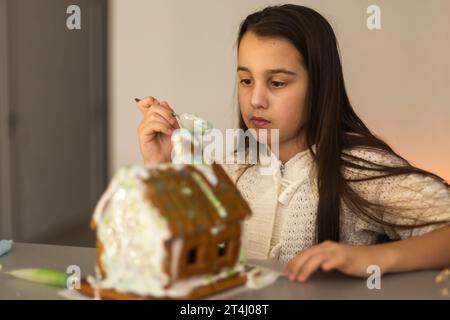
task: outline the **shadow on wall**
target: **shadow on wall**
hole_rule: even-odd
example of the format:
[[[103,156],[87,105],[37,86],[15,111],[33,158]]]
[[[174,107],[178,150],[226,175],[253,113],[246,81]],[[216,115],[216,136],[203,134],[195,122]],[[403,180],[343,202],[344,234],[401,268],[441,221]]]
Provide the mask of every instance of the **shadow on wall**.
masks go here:
[[[95,232],[90,229],[89,225],[90,221],[85,221],[87,222],[65,229],[63,229],[39,241],[39,243],[57,245],[72,246],[91,247],[95,247],[96,243],[96,237]]]

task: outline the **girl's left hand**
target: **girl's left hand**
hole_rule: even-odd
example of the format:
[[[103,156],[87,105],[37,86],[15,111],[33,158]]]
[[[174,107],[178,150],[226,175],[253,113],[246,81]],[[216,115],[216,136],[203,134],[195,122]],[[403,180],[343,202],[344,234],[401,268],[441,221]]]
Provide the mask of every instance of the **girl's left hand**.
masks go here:
[[[376,265],[380,267],[381,275],[385,273],[386,253],[380,245],[362,246],[357,246],[339,243],[331,241],[325,241],[322,243],[311,247],[302,251],[289,262],[287,266],[287,272],[290,280],[303,282],[307,280],[314,272],[320,268],[324,271],[337,270],[345,274],[358,277],[368,277],[367,268],[371,265]]]

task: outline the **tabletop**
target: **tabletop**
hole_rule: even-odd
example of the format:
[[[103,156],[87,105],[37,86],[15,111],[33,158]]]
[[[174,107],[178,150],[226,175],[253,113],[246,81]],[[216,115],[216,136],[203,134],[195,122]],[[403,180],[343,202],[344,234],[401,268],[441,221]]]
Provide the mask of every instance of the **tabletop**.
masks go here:
[[[257,290],[242,289],[236,288],[215,296],[211,299],[273,300],[286,299],[290,300],[331,299],[448,299],[441,295],[442,285],[435,282],[435,277],[439,274],[438,270],[422,271],[385,275],[380,279],[381,289],[369,289],[367,285],[367,279],[349,277],[337,272],[319,272],[315,274],[305,283],[291,282],[284,276],[279,277],[275,282],[268,286]],[[66,271],[69,266],[74,265],[79,266],[81,273],[81,277],[94,274],[95,248],[76,247],[25,243],[14,243],[12,251],[0,258],[0,264],[2,268],[0,272],[0,299],[65,299],[60,293],[61,289],[15,278],[5,272],[16,269],[29,268],[47,268]],[[283,265],[276,261],[250,260],[249,264],[255,265],[279,271],[283,271]]]

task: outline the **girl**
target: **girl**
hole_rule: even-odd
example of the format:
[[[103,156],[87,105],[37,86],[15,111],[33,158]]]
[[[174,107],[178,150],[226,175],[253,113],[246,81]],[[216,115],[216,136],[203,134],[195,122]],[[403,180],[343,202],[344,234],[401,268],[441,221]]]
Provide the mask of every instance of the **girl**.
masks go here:
[[[248,16],[241,24],[237,40],[239,116],[241,129],[279,129],[279,169],[274,176],[261,175],[258,169],[261,165],[223,165],[253,209],[253,216],[245,223],[243,245],[248,258],[276,259],[287,262],[287,272],[291,280],[305,281],[317,270],[338,270],[348,275],[365,277],[368,266],[379,266],[381,274],[450,266],[450,186],[438,176],[413,166],[372,133],[355,113],[347,95],[335,35],[329,23],[315,10],[296,5],[270,6]],[[171,147],[170,136],[177,123],[167,102],[148,97],[138,102],[144,118],[139,128],[140,149],[145,163],[170,162]]]

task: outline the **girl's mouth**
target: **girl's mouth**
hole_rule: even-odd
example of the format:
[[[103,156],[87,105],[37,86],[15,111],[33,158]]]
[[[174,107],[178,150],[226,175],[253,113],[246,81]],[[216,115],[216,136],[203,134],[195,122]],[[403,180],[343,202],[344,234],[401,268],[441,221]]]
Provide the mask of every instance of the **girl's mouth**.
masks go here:
[[[255,127],[267,127],[271,122],[264,118],[258,117],[253,117],[249,120],[251,120]]]

